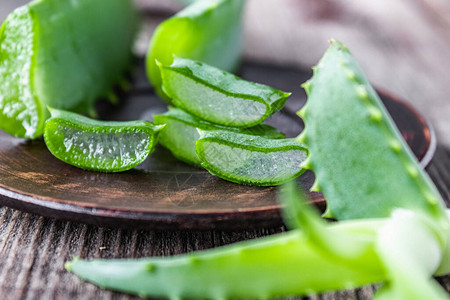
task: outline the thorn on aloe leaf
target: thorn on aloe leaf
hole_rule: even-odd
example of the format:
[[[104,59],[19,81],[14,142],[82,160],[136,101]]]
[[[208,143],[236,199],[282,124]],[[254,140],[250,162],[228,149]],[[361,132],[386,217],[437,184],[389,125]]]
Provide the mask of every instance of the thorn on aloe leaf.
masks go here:
[[[304,162],[300,164],[300,166],[301,168],[310,170],[313,169],[312,162],[310,156],[304,161]]]
[[[334,217],[329,206],[327,206],[323,214],[322,215],[323,218],[333,219]]]
[[[312,83],[311,80],[309,80],[307,81],[301,85],[304,90],[306,91],[307,95],[309,95],[311,91],[312,87]]]
[[[382,121],[383,117],[382,112],[377,108],[372,106],[368,108],[369,114],[370,119],[376,122],[378,122]]]
[[[313,184],[311,188],[310,189],[311,192],[320,192],[321,190],[320,186],[317,179],[316,179]]]
[[[304,144],[308,143],[306,141],[306,137],[305,130],[298,136],[297,136],[296,140],[301,143]]]

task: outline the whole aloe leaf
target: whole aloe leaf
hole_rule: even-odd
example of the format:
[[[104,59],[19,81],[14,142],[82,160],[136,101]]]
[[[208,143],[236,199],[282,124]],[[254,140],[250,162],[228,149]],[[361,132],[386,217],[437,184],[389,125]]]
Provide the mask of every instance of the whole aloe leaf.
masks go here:
[[[306,127],[298,139],[309,147],[310,155],[303,166],[314,170],[316,177],[315,190],[323,192],[327,201],[327,214],[340,220],[347,219],[379,217],[389,217],[395,208],[404,208],[422,212],[434,219],[446,221],[444,206],[441,196],[408,147],[373,89],[348,49],[337,41],[331,41],[330,47],[320,62],[314,69],[314,77],[303,85],[308,94],[307,104],[299,113],[306,123]]]

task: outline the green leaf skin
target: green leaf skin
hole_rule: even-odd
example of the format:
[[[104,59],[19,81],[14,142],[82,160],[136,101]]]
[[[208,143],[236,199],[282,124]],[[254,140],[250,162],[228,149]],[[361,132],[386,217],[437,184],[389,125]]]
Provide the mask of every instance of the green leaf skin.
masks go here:
[[[165,100],[171,102],[162,90],[160,70],[157,65],[156,60],[165,65],[171,65],[174,55],[185,58],[199,60],[224,70],[233,71],[238,67],[242,50],[242,37],[241,28],[244,0],[201,0],[193,3],[183,10],[158,26],[151,40],[147,57],[147,74],[157,93]]]
[[[67,269],[84,279],[103,287],[135,294],[145,297],[160,297],[172,299],[184,299],[188,298],[207,299],[253,298],[263,299],[296,295],[307,295],[330,290],[349,288],[380,281],[385,277],[384,273],[373,250],[374,235],[381,224],[379,220],[363,220],[331,225],[328,229],[330,234],[350,234],[355,236],[355,243],[365,249],[349,263],[345,265],[318,250],[302,231],[297,230],[256,240],[244,242],[216,249],[168,258],[153,258],[134,260],[100,260],[88,261],[77,259],[65,265]]]
[[[153,152],[158,140],[159,133],[164,127],[164,125],[156,126],[147,121],[113,122],[101,121],[93,120],[77,114],[60,110],[50,109],[52,117],[46,122],[44,135],[45,143],[52,154],[59,159],[69,164],[83,169],[106,172],[119,172],[128,170],[136,166],[145,160],[149,154]]]
[[[95,100],[110,93],[113,85],[121,80],[123,74],[130,65],[132,56],[131,49],[137,27],[136,14],[131,0],[85,0],[71,1],[49,0],[35,0],[11,13],[2,25],[0,33],[0,128],[13,136],[28,138],[35,138],[42,135],[45,121],[49,116],[46,106],[81,112],[92,112]]]
[[[436,188],[410,151],[377,95],[347,48],[337,41],[331,41],[331,46],[315,69],[313,78],[304,85],[308,95],[307,105],[298,113],[306,122],[306,128],[298,138],[301,143],[307,144],[310,154],[303,167],[314,170],[317,179],[315,190],[323,192],[327,201],[327,213],[340,220],[360,218],[389,217],[395,208],[403,208],[426,214],[439,225],[438,232],[443,233],[449,228],[442,199]],[[443,235],[443,245],[446,239]]]
[[[243,80],[234,75],[201,62],[176,57],[171,65],[159,65],[161,72],[163,91],[172,99],[172,104],[198,117],[208,121],[226,126],[249,127],[259,124],[272,114],[280,110],[284,105],[289,94],[268,86]]]
[[[272,186],[281,184],[299,176],[305,171],[299,165],[306,159],[307,153],[305,146],[293,139],[269,139],[261,137],[247,135],[226,131],[200,131],[200,138],[196,143],[196,153],[202,163],[201,165],[212,174],[229,181],[242,184],[265,186]]]
[[[197,128],[205,131],[212,130],[223,130],[252,135],[263,136],[267,138],[276,139],[284,138],[284,135],[274,128],[268,125],[263,124],[248,128],[243,128],[227,127],[207,122],[176,108],[170,107],[168,112],[161,115],[155,115],[154,120],[155,124],[165,124],[166,126],[160,135],[160,143],[165,147],[171,151],[176,158],[189,164],[196,166],[201,166],[201,162],[196,153],[195,148],[195,143],[200,137]]]

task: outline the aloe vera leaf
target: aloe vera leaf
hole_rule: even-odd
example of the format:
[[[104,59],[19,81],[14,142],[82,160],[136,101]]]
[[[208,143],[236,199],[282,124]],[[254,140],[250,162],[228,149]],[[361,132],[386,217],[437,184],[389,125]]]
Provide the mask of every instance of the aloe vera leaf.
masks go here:
[[[159,64],[162,80],[162,90],[172,99],[172,104],[198,117],[208,121],[227,126],[248,127],[262,123],[265,119],[283,107],[289,94],[268,86],[243,80],[232,74],[198,61],[176,57],[171,65]]]
[[[303,85],[308,94],[308,102],[299,113],[307,125],[298,140],[307,145],[310,151],[310,155],[304,164],[305,168],[312,169],[316,175],[315,190],[323,192],[327,201],[327,213],[340,220],[347,219],[375,217],[389,217],[394,208],[404,208],[427,213],[433,219],[440,223],[441,228],[448,227],[443,202],[436,188],[419,164],[404,141],[377,95],[347,48],[337,41],[331,41],[331,46],[314,70],[314,77]]]
[[[146,62],[147,66],[147,73],[157,93],[165,100],[171,102],[162,90],[160,70],[156,64],[156,60],[166,65],[171,65],[174,56],[199,60],[224,70],[233,71],[237,68],[242,50],[242,37],[241,28],[244,0],[200,0],[193,3],[175,15],[158,26],[151,40]]]
[[[229,181],[244,184],[264,186],[269,186],[278,185],[301,175],[304,171],[299,165],[306,159],[307,153],[305,146],[293,139],[269,139],[262,137],[246,135],[238,133],[226,131],[200,131],[200,138],[196,143],[196,151],[197,155],[201,161],[201,165],[212,174]]]
[[[89,261],[77,259],[67,264],[66,268],[79,276],[100,286],[143,296],[161,297],[173,299],[197,298],[204,299],[255,298],[263,299],[296,295],[308,295],[329,290],[350,288],[383,280],[385,275],[372,252],[373,245],[365,241],[368,232],[375,234],[381,223],[370,219],[330,225],[329,234],[340,234],[364,231],[363,239],[356,239],[355,243],[361,242],[368,250],[359,257],[355,257],[350,267],[341,263],[317,250],[317,246],[312,243],[303,232],[297,230],[256,240],[244,242],[210,250],[167,258],[151,258],[135,260],[97,260]]]
[[[244,134],[263,136],[267,138],[275,139],[284,138],[284,135],[274,128],[268,125],[263,124],[248,128],[243,128],[227,127],[207,122],[176,108],[170,107],[168,112],[161,115],[155,115],[154,120],[155,124],[165,124],[166,126],[160,135],[160,143],[165,147],[171,151],[174,156],[180,160],[193,165],[201,166],[201,162],[196,153],[195,148],[195,143],[200,137],[197,128],[205,131],[212,130],[223,130],[236,132]]]
[[[12,135],[27,138],[35,138],[42,135],[45,121],[49,116],[46,106],[82,112],[91,112],[96,99],[109,93],[114,83],[118,82],[131,62],[131,46],[137,26],[136,16],[131,0],[82,0],[76,1],[36,0],[14,11],[4,22],[0,30],[0,122],[0,128]]]
[[[69,164],[83,169],[107,172],[119,172],[131,169],[145,160],[149,154],[153,152],[158,140],[158,135],[165,125],[155,126],[147,121],[112,122],[95,120],[70,112],[54,109],[50,109],[52,117],[46,122],[44,135],[45,143],[52,154],[59,159]]]
[[[381,290],[376,299],[418,300],[425,299],[450,299],[447,293],[435,281],[431,279],[431,275],[435,273],[442,259],[442,253],[439,239],[429,226],[427,218],[425,218],[412,211],[401,209],[393,211],[393,216],[380,228],[377,236],[376,247],[377,252],[386,270],[387,276],[389,280],[389,284]]]

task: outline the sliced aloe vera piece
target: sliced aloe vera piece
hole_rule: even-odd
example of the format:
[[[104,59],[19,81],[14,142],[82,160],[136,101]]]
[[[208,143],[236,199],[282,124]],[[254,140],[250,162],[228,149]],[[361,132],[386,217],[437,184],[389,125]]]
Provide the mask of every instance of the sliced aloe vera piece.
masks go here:
[[[156,60],[164,64],[170,65],[173,59],[173,55],[202,61],[228,71],[233,71],[237,68],[242,50],[242,35],[241,28],[244,0],[200,0],[193,3],[177,14],[159,25],[152,38],[147,57],[147,73],[157,93],[164,99],[170,103],[169,99],[162,90],[160,71],[156,64]]]
[[[171,65],[159,64],[164,92],[171,98],[174,105],[183,109],[198,117],[208,121],[227,126],[248,127],[259,124],[283,107],[289,94],[268,86],[247,81],[239,78],[231,74],[201,62],[176,57]]]
[[[119,81],[130,64],[132,56],[131,47],[137,27],[136,16],[131,0],[79,0],[75,1],[35,0],[11,13],[2,25],[0,32],[0,128],[12,135],[27,138],[35,138],[43,134],[45,120],[49,115],[45,106],[81,112],[91,112],[96,99],[109,93],[115,83]]]
[[[83,169],[108,172],[119,172],[128,170],[136,166],[145,160],[149,154],[153,152],[157,142],[159,133],[164,126],[156,126],[147,121],[113,122],[101,121],[93,120],[77,114],[65,111],[54,109],[50,109],[52,117],[46,122],[44,135],[45,143],[52,154],[59,159],[69,164]]]
[[[304,145],[293,139],[280,139],[274,140],[261,137],[245,135],[233,132],[219,131],[203,131],[199,130],[200,138],[196,143],[196,151],[197,155],[201,161],[201,165],[212,174],[229,181],[244,184],[264,186],[269,186],[278,185],[297,177],[303,173],[303,169],[299,166],[307,158],[307,151]]]
[[[271,126],[263,124],[248,128],[243,129],[232,127],[227,127],[207,122],[189,114],[179,109],[171,107],[165,114],[153,116],[155,124],[165,124],[166,126],[160,135],[160,143],[165,147],[170,150],[175,157],[187,163],[200,166],[201,162],[197,156],[195,149],[195,143],[200,137],[197,129],[206,130],[226,130],[251,135],[263,136],[267,138],[276,139],[285,138],[283,134]]]

